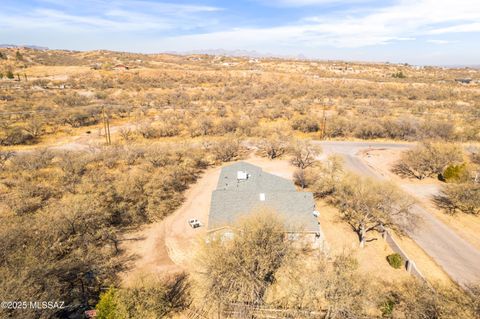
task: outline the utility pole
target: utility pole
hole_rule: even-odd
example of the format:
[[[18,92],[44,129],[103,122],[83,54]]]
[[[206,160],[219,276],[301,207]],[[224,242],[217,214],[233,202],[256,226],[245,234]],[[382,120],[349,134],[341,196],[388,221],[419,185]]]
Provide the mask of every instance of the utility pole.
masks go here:
[[[326,129],[327,120],[326,115],[326,106],[324,103],[323,112],[323,117],[322,134],[322,140],[324,140],[325,139]]]
[[[106,143],[108,144],[108,139],[107,134],[106,123],[105,110],[103,106],[102,107],[102,119],[104,131],[104,135],[106,139]]]
[[[111,138],[110,131],[109,116],[107,112],[106,117],[107,130],[108,134],[108,145],[111,145]]]
[[[104,105],[102,108],[102,113],[103,123],[105,135],[107,145],[111,145],[110,129],[108,113],[106,111]]]

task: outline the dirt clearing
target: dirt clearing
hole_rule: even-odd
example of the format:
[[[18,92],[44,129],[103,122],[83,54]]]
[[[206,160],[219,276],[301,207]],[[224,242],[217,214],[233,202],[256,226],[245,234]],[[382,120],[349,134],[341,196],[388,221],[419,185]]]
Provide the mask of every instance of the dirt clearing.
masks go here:
[[[208,215],[210,207],[211,194],[216,187],[220,173],[221,167],[207,169],[198,180],[185,192],[185,200],[179,209],[162,221],[148,225],[136,232],[124,235],[126,240],[122,242],[122,247],[132,259],[128,270],[123,273],[121,277],[124,285],[128,285],[144,274],[162,275],[170,272],[193,269],[196,261],[194,257],[198,243],[204,238],[208,225]],[[253,156],[245,160],[250,163],[261,167],[267,172],[291,179],[294,169],[287,160],[277,160],[273,161]],[[200,228],[194,229],[189,226],[187,219],[196,218],[204,225]],[[225,163],[229,165],[233,163]]]

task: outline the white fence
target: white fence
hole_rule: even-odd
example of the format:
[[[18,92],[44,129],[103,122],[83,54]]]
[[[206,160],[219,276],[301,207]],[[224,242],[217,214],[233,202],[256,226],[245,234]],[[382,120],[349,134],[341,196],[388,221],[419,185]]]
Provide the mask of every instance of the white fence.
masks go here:
[[[405,268],[408,272],[414,276],[423,280],[426,281],[425,277],[423,275],[418,269],[414,261],[402,250],[400,246],[391,235],[390,231],[381,226],[382,232],[383,230],[382,237],[389,245],[394,252],[399,254],[405,261]]]

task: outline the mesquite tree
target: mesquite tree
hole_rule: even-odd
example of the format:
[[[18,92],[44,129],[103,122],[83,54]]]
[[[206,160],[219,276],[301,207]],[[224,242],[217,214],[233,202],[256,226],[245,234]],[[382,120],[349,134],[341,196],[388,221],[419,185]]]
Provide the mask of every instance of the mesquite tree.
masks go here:
[[[334,199],[342,214],[342,218],[347,221],[352,228],[358,235],[361,247],[363,247],[368,240],[367,233],[380,230],[382,226],[393,228],[399,230],[404,230],[415,225],[416,218],[410,211],[413,201],[409,197],[399,190],[392,184],[384,182],[375,182],[369,179],[363,179],[354,175],[346,175],[341,182],[335,195]]]

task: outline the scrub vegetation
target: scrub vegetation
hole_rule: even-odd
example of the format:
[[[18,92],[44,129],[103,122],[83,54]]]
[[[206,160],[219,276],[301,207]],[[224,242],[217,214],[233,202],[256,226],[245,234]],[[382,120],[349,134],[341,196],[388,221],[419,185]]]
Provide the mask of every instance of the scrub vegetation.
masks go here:
[[[125,288],[118,277],[129,260],[122,250],[123,234],[168,217],[183,203],[185,192],[206,168],[242,158],[252,151],[271,160],[286,157],[295,168],[294,182],[340,209],[340,217],[358,236],[360,245],[366,245],[383,226],[401,232],[417,223],[408,211],[413,202],[393,184],[376,182],[346,172],[339,157],[331,156],[319,162],[322,151],[311,139],[385,139],[421,142],[402,156],[394,171],[404,178],[440,178],[444,184],[436,203],[450,213],[479,215],[479,149],[465,149],[462,143],[480,142],[480,95],[477,84],[462,85],[454,79],[479,76],[479,71],[466,69],[418,68],[407,65],[240,58],[198,55],[145,55],[102,51],[84,52],[0,48],[0,300],[62,300],[68,307],[61,309],[0,309],[1,318],[77,318],[96,306],[98,318],[158,318],[201,314],[208,318],[479,318],[480,288],[472,286],[469,294],[455,287],[410,280],[405,282],[379,282],[358,271],[358,261],[347,253],[327,257],[285,240],[281,221],[270,215],[258,214],[240,222],[231,241],[213,239],[198,251],[198,270],[144,278]],[[111,128],[111,139],[104,140],[107,123]]]

